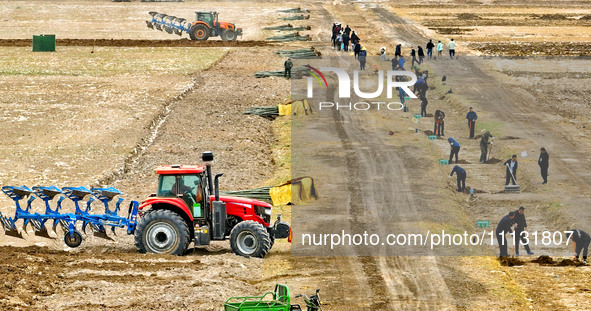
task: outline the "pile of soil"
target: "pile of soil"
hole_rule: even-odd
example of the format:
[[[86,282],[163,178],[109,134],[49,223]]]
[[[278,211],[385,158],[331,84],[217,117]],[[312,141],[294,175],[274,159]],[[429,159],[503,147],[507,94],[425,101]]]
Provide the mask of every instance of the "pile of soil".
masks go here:
[[[494,158],[492,158],[485,162],[487,164],[496,164],[501,162],[503,161],[499,159],[492,157]]]
[[[428,135],[433,135],[434,133],[434,132],[430,130],[426,130],[422,132],[425,133],[423,134],[430,136]]]
[[[543,256],[540,256],[536,259],[531,262],[537,263],[543,265],[553,265],[555,262],[551,257],[546,255],[541,255]]]
[[[461,13],[457,15],[457,19],[464,20],[478,20],[482,19],[481,17],[475,14],[469,13]]]
[[[524,264],[525,263],[521,260],[517,258],[507,257],[499,257],[498,259],[501,265],[504,266],[512,267],[513,266],[520,266]]]
[[[431,27],[430,29],[434,30],[440,34],[449,35],[460,35],[468,33],[474,31],[474,28],[464,28],[444,27]]]
[[[520,139],[519,137],[511,136],[502,136],[504,137],[500,137],[499,140],[515,140]]]
[[[578,19],[581,20],[591,20],[591,15],[585,15],[580,18]]]
[[[540,16],[535,16],[535,18],[545,20],[566,20],[567,18],[565,15],[561,14],[544,14]]]
[[[583,263],[583,262],[571,260],[572,259],[563,259],[563,260],[557,263],[556,262],[556,266],[562,266],[560,267],[569,266],[573,266],[577,267],[587,265]]]

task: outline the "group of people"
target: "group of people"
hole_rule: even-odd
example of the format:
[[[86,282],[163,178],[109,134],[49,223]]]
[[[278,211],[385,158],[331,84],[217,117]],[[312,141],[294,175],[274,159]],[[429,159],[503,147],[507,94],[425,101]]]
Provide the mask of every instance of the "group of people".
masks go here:
[[[527,223],[525,217],[525,209],[522,205],[518,210],[510,212],[501,219],[496,228],[495,232],[500,251],[499,256],[502,257],[509,257],[508,248],[507,234],[513,234],[514,255],[520,256],[519,247],[522,243],[525,250],[528,255],[533,255],[528,242],[527,234],[523,234],[527,229]],[[570,239],[574,245],[575,254],[574,259],[578,260],[582,257],[583,263],[586,263],[589,246],[591,242],[591,236],[587,233],[578,229],[570,229],[572,230],[567,230],[570,235]]]
[[[483,128],[480,140],[480,148],[481,150],[480,163],[487,163],[490,146],[494,141],[494,136],[488,131]],[[503,163],[506,168],[505,185],[509,185],[509,182],[516,186],[516,179],[518,166],[517,155],[512,155],[512,157]],[[538,163],[543,181],[542,184],[547,184],[548,171],[549,165],[549,154],[543,146],[540,150],[540,154],[538,159]],[[457,178],[457,191],[462,193],[465,189],[466,170],[456,165],[451,172],[450,177],[456,174]],[[478,117],[472,106],[466,116],[468,123],[468,133],[470,139],[475,139],[474,131]],[[450,146],[449,164],[454,158],[457,165],[461,146],[455,138],[451,137],[447,139]],[[445,115],[442,111],[437,110],[435,117],[435,125],[434,134],[440,136],[444,136],[443,131],[443,127]]]
[[[434,59],[442,58],[444,44],[439,40],[436,46],[430,38],[426,45],[424,50],[422,46],[417,46],[417,49],[411,46],[411,53],[410,51],[411,61],[411,66],[415,66],[415,63],[419,65],[423,63],[425,57],[432,59],[434,58],[433,50],[436,49],[437,55]],[[402,44],[397,44],[395,48],[394,56],[395,57],[391,59],[393,71],[397,65],[404,68],[404,64],[405,60],[402,51]],[[456,58],[456,54],[455,50],[456,46],[456,43],[453,38],[452,38],[448,44],[449,57],[452,59]],[[381,47],[380,50],[381,60],[388,61],[387,52],[386,47]],[[426,49],[426,57],[425,55],[425,48]]]
[[[517,159],[517,155],[513,154],[512,157],[503,163],[505,167],[505,184],[506,186],[512,183],[512,185],[516,185],[517,172],[519,165]],[[549,165],[549,156],[545,148],[541,147],[538,162],[538,163],[543,181],[542,184],[547,184],[548,171]],[[451,178],[455,172],[457,176],[457,192],[464,192],[465,188],[466,171],[457,165],[455,165],[450,175]],[[452,159],[455,155],[456,164],[458,163],[458,155],[461,148],[460,144],[453,138],[447,138],[451,148],[450,152],[449,161],[450,165],[452,163]],[[489,140],[494,137],[488,131],[482,136],[481,143],[481,163],[487,163],[482,161],[486,159],[486,155],[488,144],[492,144]]]
[[[351,49],[354,53],[354,57],[359,60],[360,64],[360,69],[365,71],[365,67],[367,56],[367,52],[365,48],[360,44],[361,38],[347,25],[343,28],[341,24],[335,22],[332,26],[332,32],[331,41],[334,49],[338,51],[342,51],[349,52],[350,50],[349,45],[351,45]]]

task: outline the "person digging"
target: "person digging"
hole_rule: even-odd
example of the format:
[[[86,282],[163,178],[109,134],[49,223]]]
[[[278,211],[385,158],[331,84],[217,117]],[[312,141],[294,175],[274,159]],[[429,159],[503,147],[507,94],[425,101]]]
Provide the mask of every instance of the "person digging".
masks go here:
[[[489,131],[483,130],[482,129],[483,134],[481,137],[480,144],[481,154],[480,159],[480,163],[485,163],[488,161],[487,157],[489,149],[489,145],[492,145],[494,141],[494,137]]]
[[[525,207],[521,206],[515,213],[514,221],[516,225],[515,232],[515,239],[514,243],[515,247],[515,255],[519,257],[519,243],[523,244],[524,248],[529,256],[534,254],[530,249],[526,235],[521,236],[523,232],[527,230],[527,225],[524,212]]]
[[[454,174],[455,172],[457,179],[457,192],[464,192],[465,188],[466,172],[463,168],[457,165],[455,165],[451,172],[452,173],[448,176],[451,178]]]
[[[511,211],[508,215],[504,216],[498,224],[495,232],[497,237],[497,241],[499,246],[500,253],[499,257],[509,257],[507,250],[507,246],[508,242],[506,236],[506,234],[514,232],[512,230],[513,223],[514,225],[515,212]]]
[[[517,155],[513,155],[511,159],[510,159],[503,163],[506,167],[506,181],[505,185],[509,185],[510,180],[514,186],[515,184],[516,186],[516,174],[518,166],[517,157]]]
[[[572,229],[571,239],[574,243],[575,254],[574,261],[579,260],[581,253],[582,253],[583,260],[582,262],[586,264],[589,246],[591,242],[591,236],[587,233],[581,230],[576,229]]]
[[[458,162],[458,154],[460,150],[460,145],[455,139],[450,137],[449,139],[448,137],[448,143],[450,144],[451,150],[450,149],[449,163],[452,163],[452,160],[455,154],[455,159],[456,165]]]

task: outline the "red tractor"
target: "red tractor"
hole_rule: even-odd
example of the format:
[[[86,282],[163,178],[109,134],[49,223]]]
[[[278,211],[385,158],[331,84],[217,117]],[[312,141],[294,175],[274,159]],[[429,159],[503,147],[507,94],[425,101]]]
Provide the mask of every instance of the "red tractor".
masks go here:
[[[202,156],[203,166],[172,165],[159,167],[156,172],[159,176],[158,191],[140,205],[140,217],[135,232],[135,245],[141,253],[149,252],[153,253],[181,255],[185,253],[190,243],[194,242],[195,246],[209,245],[211,240],[224,240],[229,238],[231,247],[235,254],[247,257],[264,257],[272,247],[275,239],[288,238],[291,230],[288,223],[281,221],[281,214],[272,225],[271,216],[272,206],[265,202],[244,198],[224,196],[220,197],[218,180],[223,174],[212,176],[213,152],[204,152]]]

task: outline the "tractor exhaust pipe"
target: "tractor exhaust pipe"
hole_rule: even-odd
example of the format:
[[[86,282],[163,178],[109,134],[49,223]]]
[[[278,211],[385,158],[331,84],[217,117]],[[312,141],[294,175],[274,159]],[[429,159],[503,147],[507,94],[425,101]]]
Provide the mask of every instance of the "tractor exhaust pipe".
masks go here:
[[[210,195],[214,195],[214,190],[213,179],[211,169],[212,164],[213,166],[214,157],[213,152],[209,151],[207,151],[202,153],[202,158],[203,164],[206,168],[207,179],[209,192]]]
[[[215,197],[215,201],[219,201],[219,180],[218,182],[219,177],[223,176],[223,173],[219,173],[217,174],[216,175],[214,181]]]

